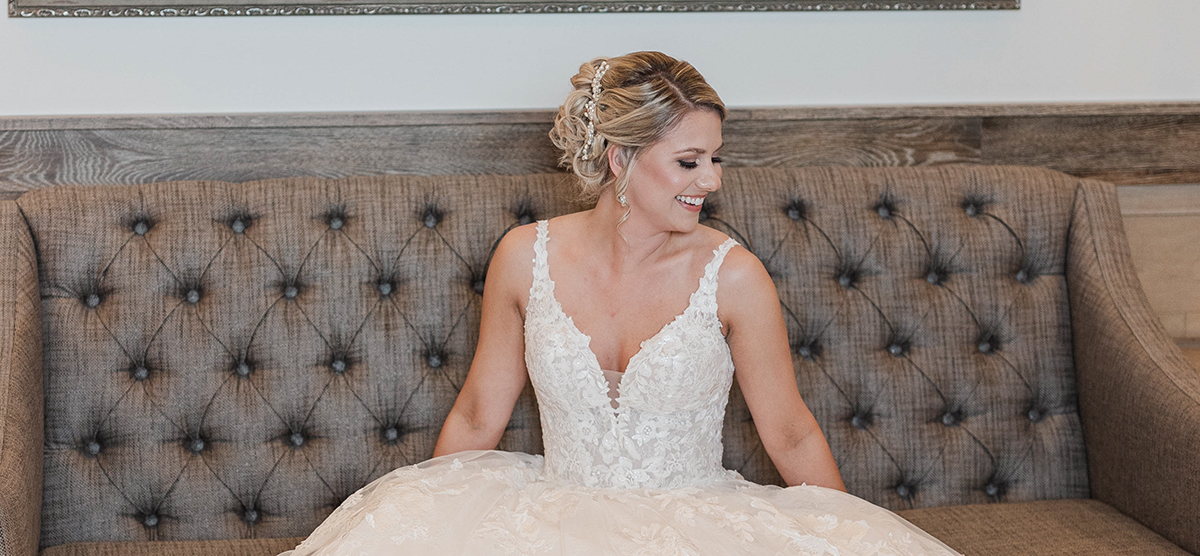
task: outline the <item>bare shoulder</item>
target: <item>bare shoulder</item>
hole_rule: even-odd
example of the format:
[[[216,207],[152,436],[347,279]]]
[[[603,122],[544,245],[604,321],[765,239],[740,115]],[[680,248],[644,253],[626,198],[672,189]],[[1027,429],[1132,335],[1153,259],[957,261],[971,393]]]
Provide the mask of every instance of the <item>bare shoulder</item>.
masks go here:
[[[525,301],[522,292],[527,292],[532,284],[532,270],[534,255],[534,245],[537,235],[536,224],[533,223],[512,228],[502,237],[497,246],[489,264],[485,286],[485,294],[495,293],[507,298],[523,307]]]
[[[751,252],[739,244],[730,249],[718,272],[718,284],[717,299],[719,320],[731,331],[735,328],[744,327],[754,328],[770,315],[778,314],[780,310],[777,291],[770,275],[760,260]]]

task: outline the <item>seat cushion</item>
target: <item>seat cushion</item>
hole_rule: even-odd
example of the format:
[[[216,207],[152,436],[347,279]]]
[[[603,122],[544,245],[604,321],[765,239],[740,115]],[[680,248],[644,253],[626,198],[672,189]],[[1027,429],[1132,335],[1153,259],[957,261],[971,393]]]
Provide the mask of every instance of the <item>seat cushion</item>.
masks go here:
[[[295,548],[304,538],[254,539],[194,541],[107,542],[70,543],[47,548],[41,552],[41,556],[275,556],[281,552]]]
[[[898,514],[968,556],[1053,555],[1057,556],[1164,555],[1189,556],[1186,552],[1154,532],[1102,502],[1088,499],[1070,499],[1014,503],[949,506],[899,511]]]

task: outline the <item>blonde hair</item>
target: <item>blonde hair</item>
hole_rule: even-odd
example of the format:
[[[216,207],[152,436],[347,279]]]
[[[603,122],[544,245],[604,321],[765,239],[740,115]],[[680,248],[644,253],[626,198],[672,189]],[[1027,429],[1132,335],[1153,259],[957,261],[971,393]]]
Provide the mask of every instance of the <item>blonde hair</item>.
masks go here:
[[[688,113],[695,110],[712,110],[724,121],[727,109],[719,96],[692,65],[659,52],[643,51],[612,58],[597,58],[582,65],[571,81],[574,89],[560,107],[549,135],[555,146],[562,150],[559,165],[570,168],[580,181],[582,200],[594,200],[611,184],[617,197],[624,195],[632,168],[640,152],[660,139]],[[617,147],[625,170],[618,176],[611,171],[606,153],[610,147]],[[588,101],[595,101],[594,139],[587,145]],[[609,68],[602,74],[598,99],[592,97],[593,81],[602,62],[606,62]]]

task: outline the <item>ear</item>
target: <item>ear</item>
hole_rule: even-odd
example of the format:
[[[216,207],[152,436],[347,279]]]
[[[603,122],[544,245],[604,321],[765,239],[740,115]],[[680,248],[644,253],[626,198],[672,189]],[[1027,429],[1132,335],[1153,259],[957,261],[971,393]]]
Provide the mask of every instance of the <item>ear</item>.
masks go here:
[[[627,165],[627,154],[625,149],[615,145],[611,145],[606,149],[605,153],[610,169],[614,176],[621,176]]]

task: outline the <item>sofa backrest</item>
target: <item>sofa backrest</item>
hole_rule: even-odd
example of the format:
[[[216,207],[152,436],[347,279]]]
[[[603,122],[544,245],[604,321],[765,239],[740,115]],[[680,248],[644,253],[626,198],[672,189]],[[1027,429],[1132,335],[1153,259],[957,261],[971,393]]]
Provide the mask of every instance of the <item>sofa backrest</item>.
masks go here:
[[[427,459],[471,361],[479,323],[480,294],[490,254],[506,230],[576,209],[567,175],[398,177],[340,179],[292,178],[247,183],[181,182],[137,186],[53,188],[28,193],[18,200],[37,245],[42,299],[45,442],[42,547],[80,541],[303,536],[358,487],[391,469]],[[703,212],[704,223],[724,231],[757,254],[775,277],[792,341],[797,383],[828,438],[850,492],[888,508],[1088,496],[1087,471],[1077,407],[1064,265],[1077,180],[1049,170],[1014,167],[947,167],[938,169],[731,169]],[[756,482],[779,483],[739,393],[734,390],[725,426],[725,463]],[[525,391],[499,448],[540,453],[539,425],[533,392]]]

